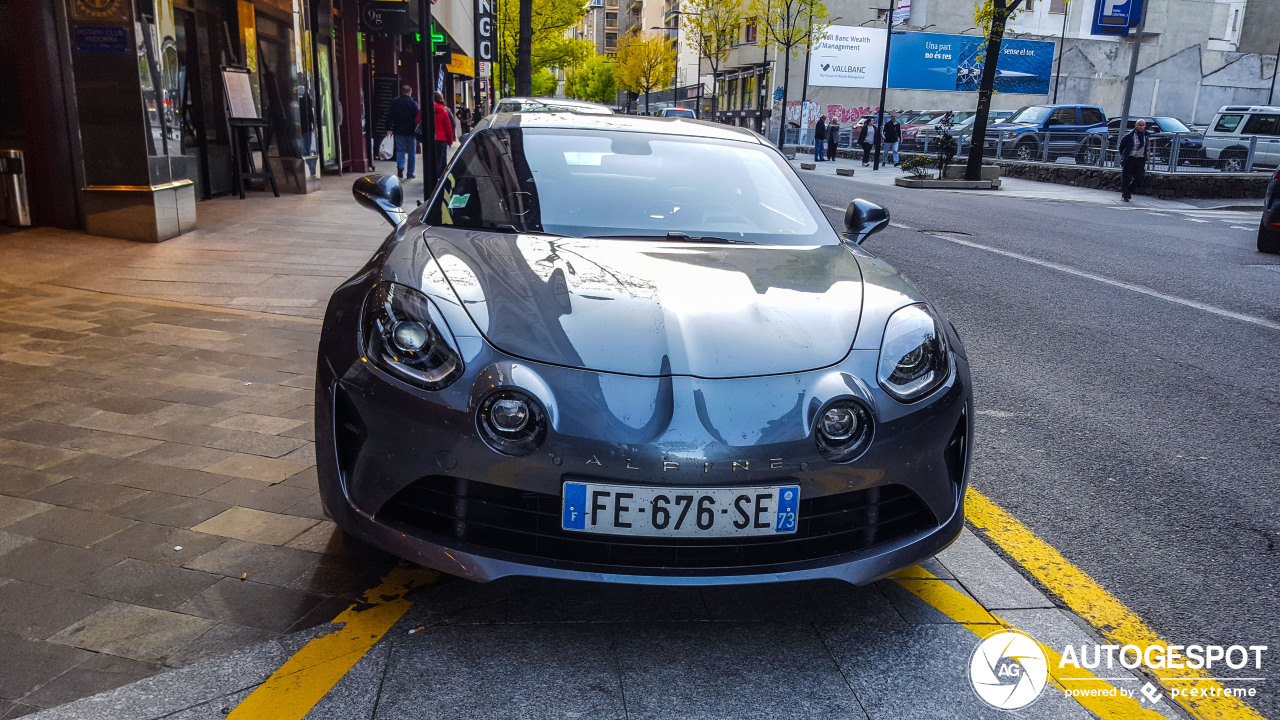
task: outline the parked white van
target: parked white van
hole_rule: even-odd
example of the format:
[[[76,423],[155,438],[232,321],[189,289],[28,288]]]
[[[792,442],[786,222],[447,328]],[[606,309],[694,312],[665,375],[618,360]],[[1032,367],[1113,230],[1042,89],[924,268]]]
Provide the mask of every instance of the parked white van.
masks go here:
[[[1219,169],[1229,172],[1244,172],[1253,136],[1257,136],[1253,162],[1254,166],[1280,166],[1280,106],[1223,106],[1215,116],[1205,133],[1204,148],[1207,156]]]

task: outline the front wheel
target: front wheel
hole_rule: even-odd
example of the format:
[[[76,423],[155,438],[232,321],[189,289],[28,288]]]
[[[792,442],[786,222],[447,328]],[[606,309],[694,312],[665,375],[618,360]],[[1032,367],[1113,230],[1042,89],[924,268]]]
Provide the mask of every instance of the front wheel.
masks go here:
[[[1239,151],[1229,151],[1221,154],[1218,166],[1221,171],[1235,173],[1240,172],[1244,172],[1246,164],[1246,154]]]
[[[1264,253],[1275,254],[1280,253],[1280,231],[1274,230],[1267,228],[1265,218],[1260,221],[1257,238],[1257,250]]]
[[[1034,161],[1039,155],[1037,144],[1034,140],[1022,140],[1016,144],[1014,152],[1015,159],[1022,161]]]

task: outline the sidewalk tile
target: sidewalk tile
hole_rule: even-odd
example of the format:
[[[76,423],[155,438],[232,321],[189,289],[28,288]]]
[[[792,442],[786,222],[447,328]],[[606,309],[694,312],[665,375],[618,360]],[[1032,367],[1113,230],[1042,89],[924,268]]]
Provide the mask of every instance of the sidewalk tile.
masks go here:
[[[0,494],[12,496],[25,496],[42,488],[59,483],[69,477],[64,473],[54,473],[37,471],[9,465],[0,465]]]
[[[0,438],[47,446],[61,446],[67,442],[76,440],[91,435],[91,431],[66,425],[35,420],[28,420],[0,431]]]
[[[238,579],[244,576],[257,582],[285,586],[291,584],[305,572],[314,567],[320,558],[314,553],[300,549],[230,539],[218,547],[184,563],[184,567]]]
[[[278,483],[297,474],[314,464],[314,458],[308,463],[305,458],[294,459],[287,455],[282,458],[270,458],[254,455],[236,454],[204,468],[206,472],[251,479],[265,483]]]
[[[937,559],[949,569],[966,590],[986,608],[995,611],[1014,608],[1054,608],[1054,604],[971,531],[966,530],[952,545],[938,554]]]
[[[199,661],[226,655],[231,652],[269,641],[275,637],[275,633],[258,628],[253,628],[221,621],[199,637],[166,658],[164,662],[168,667],[183,667]]]
[[[134,415],[139,415],[151,413],[169,406],[170,403],[154,399],[139,397],[109,397],[88,403],[92,407],[105,411],[119,414]]]
[[[195,470],[202,470],[213,464],[233,456],[233,452],[170,441],[161,441],[160,444],[131,456],[135,460],[167,466]]]
[[[128,457],[160,444],[162,441],[133,436],[100,431],[90,430],[87,436],[64,442],[59,444],[64,448],[119,458]]]
[[[120,561],[121,557],[111,553],[38,540],[33,540],[7,553],[0,571],[4,576],[46,586],[71,589],[88,577]]]
[[[1,557],[23,545],[30,543],[32,539],[27,537],[0,531],[0,557]]]
[[[198,531],[247,541],[273,545],[283,545],[314,525],[317,521],[308,519],[239,507],[233,507],[191,529]]]
[[[29,640],[0,630],[0,645],[4,648],[7,657],[22,658],[21,662],[0,662],[0,698],[22,698],[50,680],[91,657],[91,653],[78,649],[57,644]]]
[[[0,465],[12,465],[37,470],[41,470],[56,464],[79,456],[80,453],[72,451],[0,438]]]
[[[311,489],[299,488],[281,484],[270,484],[258,480],[237,477],[203,495],[202,497],[231,505],[265,511],[286,514],[288,510],[311,496],[315,491]]]
[[[344,549],[343,534],[332,521],[322,521],[289,542],[286,547],[322,554],[340,554]]]
[[[277,435],[301,425],[303,421],[291,420],[272,416],[249,413],[242,413],[213,424],[215,427],[219,427],[236,430],[241,430],[273,435]]]
[[[29,494],[27,498],[57,505],[87,511],[103,511],[144,495],[147,491],[77,478],[71,478],[64,481]]]
[[[121,531],[132,525],[134,521],[100,513],[94,513],[63,507],[53,507],[44,512],[8,526],[6,532],[23,535],[38,539],[86,548],[100,540]]]
[[[161,492],[151,492],[146,495],[111,509],[111,513],[120,517],[177,528],[188,529],[226,510],[228,505],[207,500],[182,496]]]
[[[78,592],[67,591],[17,580],[12,580],[0,586],[0,630],[12,633],[34,640],[43,640],[106,605],[109,601]]]
[[[321,596],[281,587],[233,578],[223,578],[179,607],[179,612],[206,617],[220,621],[282,633],[324,600]]]
[[[43,708],[53,707],[84,697],[125,685],[158,673],[162,670],[162,666],[104,654],[93,654],[83,662],[57,677],[36,691],[23,698],[23,702]]]
[[[51,637],[49,641],[150,663],[159,663],[203,634],[215,624],[212,620],[135,605],[112,603]]]
[[[57,423],[72,424],[85,419],[97,413],[98,409],[82,405],[70,403],[49,401],[45,400],[16,411],[15,414],[27,418]]]
[[[77,591],[94,596],[164,610],[171,610],[219,580],[219,576],[168,565],[153,563],[128,558],[86,580],[77,587]]]
[[[95,544],[93,549],[149,562],[170,565],[180,565],[193,560],[227,542],[225,538],[184,529],[149,523],[141,522]]]

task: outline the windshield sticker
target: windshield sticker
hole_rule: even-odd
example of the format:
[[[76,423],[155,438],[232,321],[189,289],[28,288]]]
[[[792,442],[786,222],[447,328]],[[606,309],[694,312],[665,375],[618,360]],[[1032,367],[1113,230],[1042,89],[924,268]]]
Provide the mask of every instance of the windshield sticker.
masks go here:
[[[470,194],[464,194],[462,195],[454,195],[449,199],[448,208],[452,209],[463,208],[469,203]]]

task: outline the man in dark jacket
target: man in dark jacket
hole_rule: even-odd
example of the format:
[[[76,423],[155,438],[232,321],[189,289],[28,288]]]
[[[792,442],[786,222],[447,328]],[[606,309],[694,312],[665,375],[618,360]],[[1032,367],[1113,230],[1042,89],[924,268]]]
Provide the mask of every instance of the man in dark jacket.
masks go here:
[[[896,114],[890,113],[889,118],[885,123],[883,133],[883,148],[886,164],[890,152],[892,152],[894,166],[899,166],[899,144],[901,136],[901,127],[896,118]]]
[[[826,141],[826,116],[822,115],[817,121],[814,132],[814,157],[816,162],[825,160],[824,152]]]
[[[419,112],[419,105],[413,98],[413,88],[405,84],[401,89],[401,95],[392,101],[389,111],[388,125],[394,138],[396,163],[398,177],[404,179],[407,159],[408,179],[414,179],[418,138],[416,136],[416,119]]]
[[[859,131],[857,137],[857,141],[863,150],[862,163],[864,167],[871,163],[873,147],[876,141],[876,129],[872,116],[867,116],[862,119]]]
[[[1119,145],[1118,153],[1122,161],[1122,198],[1123,202],[1129,202],[1133,191],[1141,187],[1144,180],[1148,141],[1145,121],[1140,119],[1135,122],[1133,130],[1124,136]]]
[[[831,160],[837,159],[837,146],[839,138],[840,128],[834,117],[827,127],[827,148],[826,157]]]

